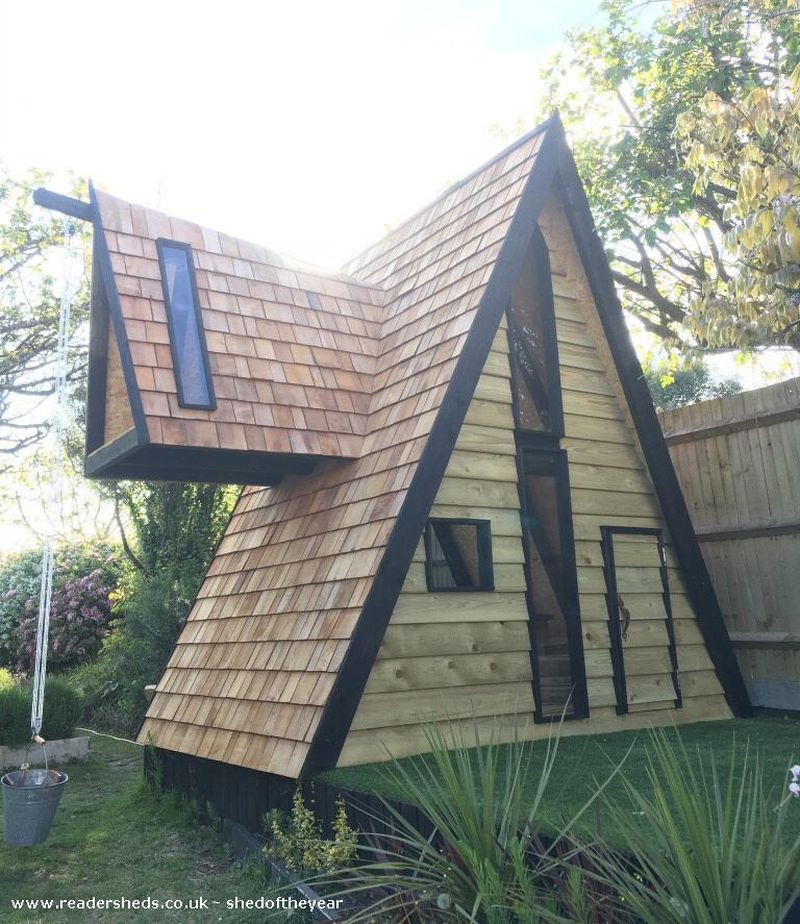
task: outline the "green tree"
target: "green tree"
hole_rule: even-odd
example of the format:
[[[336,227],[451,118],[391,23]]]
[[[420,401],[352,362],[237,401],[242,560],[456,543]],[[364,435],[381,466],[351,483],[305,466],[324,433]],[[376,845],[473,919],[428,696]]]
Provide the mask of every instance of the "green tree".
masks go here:
[[[787,342],[800,349],[800,133],[800,63],[788,77],[785,72],[791,60],[785,45],[772,31],[771,21],[775,19],[774,5],[761,0],[750,5],[761,13],[753,18],[754,35],[767,44],[773,63],[761,79],[735,99],[726,98],[712,89],[678,119],[677,133],[688,153],[686,163],[696,178],[693,189],[699,195],[706,195],[709,189],[722,188],[735,192],[726,202],[724,214],[728,228],[723,241],[726,252],[737,262],[726,279],[703,289],[693,306],[693,314],[702,319],[701,336],[713,337],[714,328],[735,328],[738,340],[748,343],[768,342],[772,334],[782,334]],[[688,23],[702,17],[700,9],[689,5],[685,13]],[[770,26],[764,24],[765,14],[770,19]],[[721,3],[723,15],[731,16]]]
[[[709,399],[737,393],[742,390],[741,383],[733,377],[714,382],[708,368],[703,361],[697,358],[686,359],[674,354],[667,358],[656,361],[648,357],[643,364],[643,371],[655,406],[660,409],[676,408]]]
[[[49,213],[33,204],[32,191],[47,181],[47,174],[32,170],[26,176],[16,177],[0,172],[0,471],[10,465],[14,455],[38,442],[47,431],[51,409],[60,299],[57,276],[62,270],[64,245],[71,240],[75,292],[71,315],[71,347],[69,381],[81,382],[86,364],[86,330],[89,308],[88,264],[90,232],[84,223]],[[76,179],[72,193],[85,199],[85,182]]]
[[[153,679],[157,679],[164,666],[193,601],[220,537],[228,521],[238,490],[229,486],[164,482],[124,482],[117,487],[135,540],[130,544],[124,531],[126,551],[132,566],[120,604],[125,633],[129,638],[145,640],[150,650]]]
[[[749,216],[774,207],[787,188],[785,176],[765,169],[777,155],[767,153],[780,128],[781,142],[794,157],[798,130],[791,78],[800,58],[800,31],[784,0],[713,0],[669,7],[644,31],[638,24],[643,5],[639,0],[605,0],[606,23],[569,34],[569,50],[553,58],[544,73],[547,89],[543,112],[560,109],[625,306],[645,329],[673,346],[713,349],[788,345],[800,349],[800,308],[791,294],[775,299],[776,269],[768,260],[751,260],[744,275],[739,259],[754,246],[740,232],[749,228]],[[773,115],[758,133],[765,172],[757,179],[745,170],[745,186],[764,195],[761,204],[741,195],[742,171],[724,169],[725,159],[751,164],[752,138],[740,137],[735,130],[717,138],[719,126],[730,126],[729,113],[765,108],[765,96],[775,101]],[[711,139],[699,131],[713,104],[718,107]]]

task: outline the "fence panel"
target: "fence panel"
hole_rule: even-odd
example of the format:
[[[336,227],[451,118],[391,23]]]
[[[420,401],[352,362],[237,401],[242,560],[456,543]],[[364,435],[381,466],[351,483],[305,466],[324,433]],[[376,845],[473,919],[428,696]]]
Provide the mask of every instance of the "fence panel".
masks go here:
[[[662,427],[754,705],[800,709],[800,377],[785,382],[660,413]]]

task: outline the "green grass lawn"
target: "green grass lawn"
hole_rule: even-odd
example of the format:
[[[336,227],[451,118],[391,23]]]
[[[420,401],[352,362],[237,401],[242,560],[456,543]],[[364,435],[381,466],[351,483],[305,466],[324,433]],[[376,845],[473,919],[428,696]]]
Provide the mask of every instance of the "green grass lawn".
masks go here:
[[[572,818],[616,767],[624,760],[623,774],[641,791],[651,791],[644,760],[649,734],[646,730],[589,736],[562,736],[558,743],[557,755],[546,798],[546,813],[537,820],[545,833],[554,834],[566,819]],[[755,718],[730,721],[701,722],[681,727],[679,731],[669,730],[668,735],[680,734],[695,763],[710,772],[713,762],[719,774],[727,774],[732,762],[739,764],[749,742],[750,754],[759,753],[764,771],[765,785],[774,791],[776,802],[786,793],[788,767],[800,761],[800,714],[765,713]],[[380,794],[385,797],[409,801],[408,795],[394,778],[391,761],[331,771],[323,775],[323,779],[340,787]],[[619,834],[603,820],[602,804],[599,799],[576,826],[582,835],[592,835],[597,827],[607,840],[622,847]],[[546,741],[533,743],[534,756],[527,785],[532,793],[537,785],[547,745]],[[604,794],[612,800],[628,802],[620,773],[609,785]],[[800,804],[799,800],[786,834],[800,834]],[[411,769],[410,759],[400,761]]]
[[[233,863],[213,826],[199,824],[193,811],[174,797],[154,796],[142,782],[142,750],[137,746],[103,737],[92,737],[93,756],[88,763],[65,766],[69,778],[50,838],[44,844],[30,848],[10,848],[0,843],[0,921],[16,924],[39,922],[50,924],[78,924],[83,921],[112,922],[222,921],[241,922],[302,920],[297,917],[265,917],[266,911],[227,910],[223,903],[235,896],[251,900],[272,891],[260,867]],[[223,902],[207,911],[168,910],[109,910],[14,911],[10,899],[87,899],[93,896],[108,898],[194,899],[200,897]]]

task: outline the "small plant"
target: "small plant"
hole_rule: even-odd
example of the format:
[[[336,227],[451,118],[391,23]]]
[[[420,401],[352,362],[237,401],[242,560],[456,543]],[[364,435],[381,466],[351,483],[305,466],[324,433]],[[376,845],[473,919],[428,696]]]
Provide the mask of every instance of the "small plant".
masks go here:
[[[355,858],[357,846],[357,834],[349,825],[343,799],[337,800],[337,812],[333,827],[333,840],[327,840],[322,837],[321,828],[312,811],[306,804],[299,786],[293,797],[291,815],[287,818],[280,811],[274,810],[265,815],[265,828],[271,836],[271,841],[264,849],[266,853],[280,861],[291,871],[306,874],[310,873],[331,872],[351,862]]]

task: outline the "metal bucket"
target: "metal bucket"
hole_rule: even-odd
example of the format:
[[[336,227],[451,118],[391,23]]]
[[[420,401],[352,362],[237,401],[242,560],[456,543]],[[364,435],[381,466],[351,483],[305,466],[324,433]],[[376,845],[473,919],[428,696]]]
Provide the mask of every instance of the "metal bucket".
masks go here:
[[[65,773],[47,769],[17,770],[6,774],[2,777],[3,805],[5,840],[8,846],[33,846],[45,840],[49,834],[62,793],[68,777]]]

